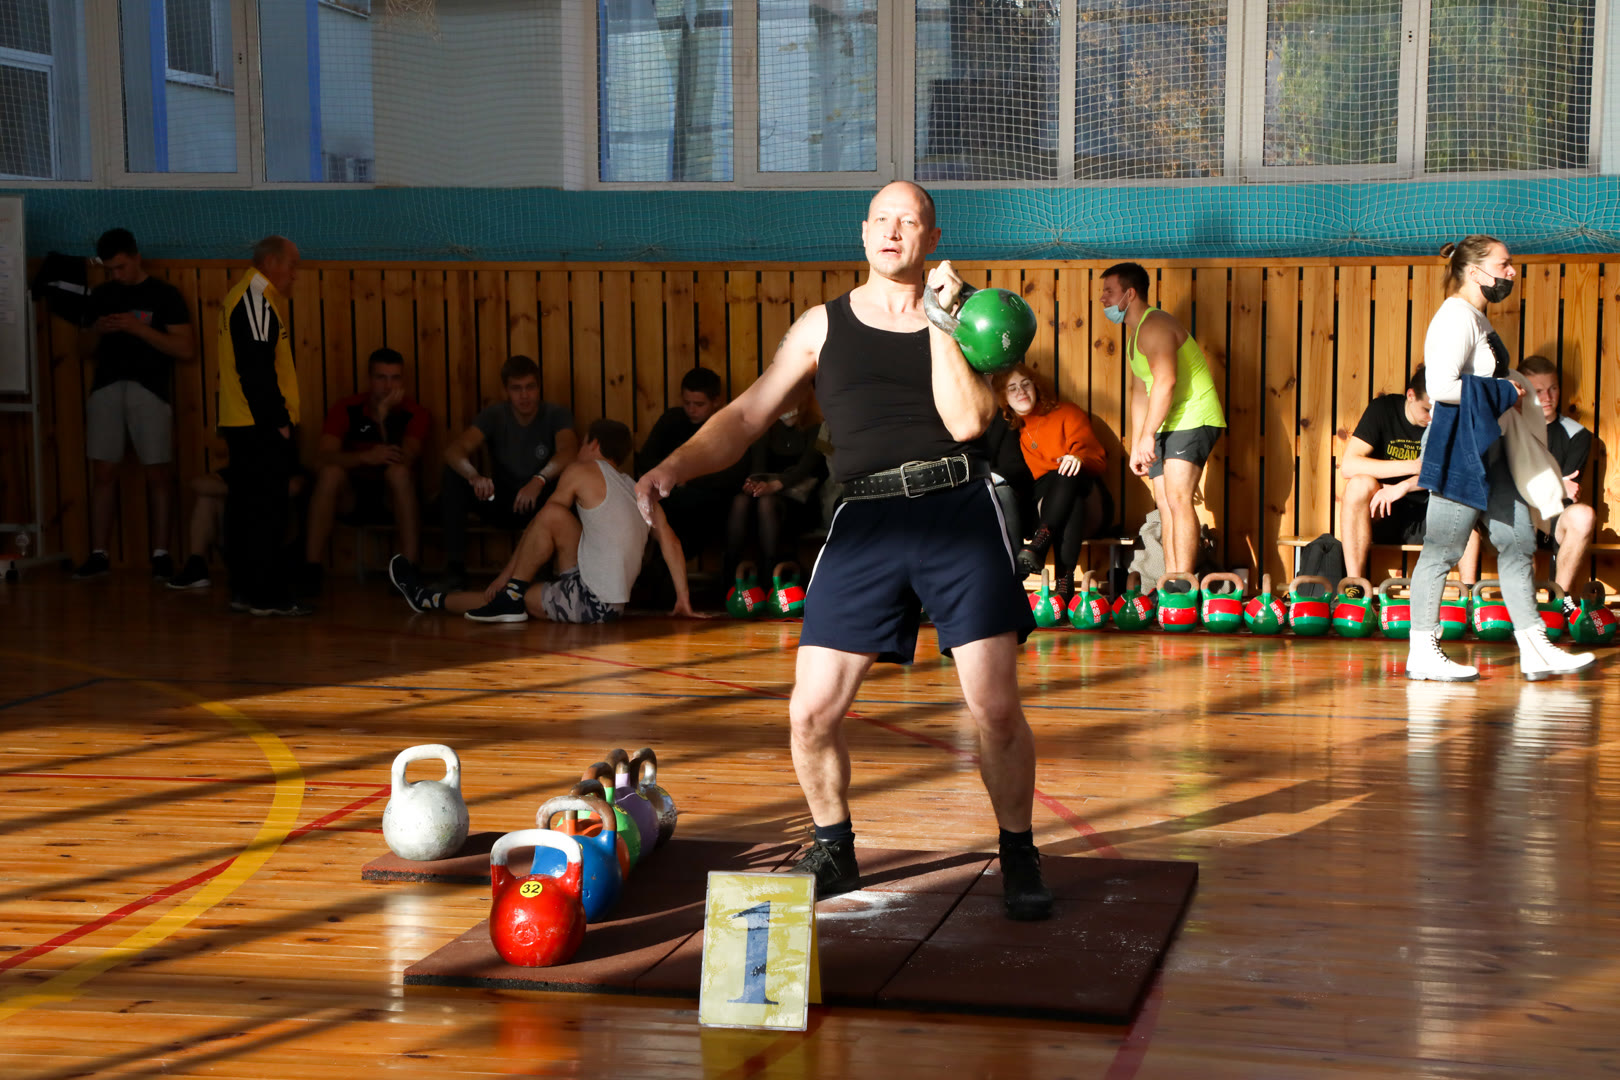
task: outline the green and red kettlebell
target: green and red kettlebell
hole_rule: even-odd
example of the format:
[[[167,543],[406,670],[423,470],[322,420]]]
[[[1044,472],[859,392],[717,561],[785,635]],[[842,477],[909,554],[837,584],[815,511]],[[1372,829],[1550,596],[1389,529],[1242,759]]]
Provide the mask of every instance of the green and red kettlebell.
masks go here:
[[[944,310],[934,289],[924,288],[924,313],[932,324],[952,336],[970,366],[983,374],[996,374],[1017,364],[1023,358],[1037,331],[1037,318],[1027,302],[1017,293],[997,288],[976,289],[965,284],[959,290],[955,312]]]
[[[601,788],[601,796],[613,809],[616,820],[616,832],[626,848],[628,862],[627,873],[638,865],[643,854],[640,830],[626,808],[618,803],[614,767],[606,762],[596,762],[583,772],[582,781],[593,781]],[[581,793],[581,785],[576,785],[573,794]]]
[[[627,812],[636,826],[640,839],[640,857],[644,858],[652,852],[657,845],[658,825],[656,813],[647,799],[640,794],[635,784],[636,774],[632,766],[630,755],[620,747],[608,752],[607,761],[614,768],[614,782],[613,803]]]
[[[734,584],[728,592],[725,602],[727,612],[737,618],[750,618],[763,614],[766,609],[766,592],[758,583],[756,566],[751,562],[742,562],[736,567]]]
[[[792,618],[802,617],[805,599],[805,590],[801,583],[801,570],[797,563],[789,561],[777,564],[773,570],[773,589],[768,603],[775,615]]]
[[[1568,626],[1564,603],[1565,593],[1561,586],[1552,581],[1541,582],[1537,587],[1538,592],[1545,591],[1547,595],[1547,600],[1538,600],[1537,609],[1549,641],[1558,641],[1568,633]]]
[[[583,856],[579,841],[562,833],[543,829],[527,829],[506,834],[497,840],[490,854],[491,902],[489,933],[496,951],[507,964],[526,967],[547,967],[568,963],[584,941],[586,922],[582,898]],[[508,857],[514,849],[527,846],[553,848],[563,855],[563,872],[559,875],[540,874],[516,875],[507,868]]]
[[[1465,636],[1469,622],[1468,597],[1463,585],[1459,581],[1447,580],[1442,589],[1442,596],[1438,615],[1441,641],[1458,641]]]
[[[1596,582],[1589,582],[1579,602],[1579,613],[1570,625],[1570,637],[1576,643],[1586,645],[1604,645],[1614,643],[1620,624],[1614,612],[1607,607],[1607,597],[1603,587]]]
[[[1050,569],[1042,569],[1041,586],[1037,593],[1027,594],[1036,626],[1047,629],[1061,624],[1065,615],[1061,599],[1051,592]]]
[[[1198,579],[1191,572],[1179,571],[1163,575],[1156,584],[1158,622],[1161,629],[1168,632],[1189,632],[1197,628],[1199,620],[1199,606],[1200,596]],[[1184,582],[1186,586],[1184,590],[1169,589],[1168,584],[1173,581]]]
[[[1483,579],[1476,583],[1472,591],[1470,611],[1470,625],[1476,637],[1483,641],[1501,641],[1512,637],[1514,628],[1511,616],[1502,597],[1501,582],[1497,579]],[[1488,598],[1485,593],[1488,589],[1495,591],[1495,599]]]
[[[667,791],[657,783],[657,758],[651,747],[638,750],[631,758],[631,765],[637,790],[653,808],[657,822],[657,845],[662,846],[671,838],[675,831],[678,815],[676,804]]]
[[[1377,588],[1380,630],[1386,638],[1397,640],[1409,640],[1411,627],[1410,598],[1410,580],[1402,577],[1391,577],[1381,583]],[[1405,590],[1404,594],[1396,595],[1397,589]]]
[[[1234,633],[1241,629],[1244,623],[1244,610],[1243,595],[1245,588],[1243,579],[1238,574],[1218,572],[1205,575],[1202,582],[1199,618],[1209,633]]]
[[[1144,629],[1152,625],[1155,619],[1156,603],[1153,595],[1140,592],[1140,573],[1132,572],[1127,577],[1126,586],[1111,608],[1111,617],[1114,624],[1120,630],[1132,631]]]
[[[1370,636],[1378,625],[1373,599],[1373,587],[1367,579],[1359,577],[1346,577],[1340,581],[1333,606],[1332,623],[1333,629],[1339,636],[1349,638],[1364,638]],[[1349,587],[1360,588],[1360,596],[1348,596],[1345,591]]]
[[[1111,615],[1110,605],[1098,586],[1094,574],[1089,571],[1082,575],[1079,590],[1069,603],[1068,616],[1071,626],[1080,630],[1101,629],[1109,623]]]
[[[1331,623],[1331,608],[1334,597],[1334,585],[1325,578],[1314,575],[1297,575],[1290,583],[1288,589],[1287,614],[1289,624],[1296,636],[1320,636],[1326,633]],[[1303,590],[1305,586],[1320,587],[1321,594],[1307,593]]]
[[[577,840],[582,852],[581,899],[586,923],[602,922],[622,895],[623,877],[614,819],[603,800],[595,796],[569,796],[551,798],[537,810],[536,824],[539,829],[558,831]],[[565,853],[557,848],[536,846],[531,874],[561,876],[567,872]],[[595,835],[586,836],[578,832],[577,812],[594,813],[604,825]],[[562,829],[553,829],[552,821],[559,813],[564,815]]]
[[[1260,589],[1257,594],[1246,602],[1243,611],[1244,623],[1251,632],[1257,635],[1268,636],[1279,634],[1286,625],[1286,611],[1282,603],[1272,592],[1270,574],[1262,574]]]

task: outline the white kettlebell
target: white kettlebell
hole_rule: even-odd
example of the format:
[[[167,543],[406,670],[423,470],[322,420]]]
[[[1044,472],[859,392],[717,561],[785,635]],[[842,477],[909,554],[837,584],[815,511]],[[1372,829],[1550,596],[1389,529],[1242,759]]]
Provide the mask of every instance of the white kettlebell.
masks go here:
[[[401,751],[393,761],[391,797],[383,813],[383,835],[389,849],[398,857],[413,861],[433,861],[448,858],[462,847],[469,834],[469,816],[460,788],[460,769],[458,756],[450,747],[440,744],[424,744]],[[411,762],[431,758],[443,759],[447,768],[443,780],[406,781],[406,769]]]

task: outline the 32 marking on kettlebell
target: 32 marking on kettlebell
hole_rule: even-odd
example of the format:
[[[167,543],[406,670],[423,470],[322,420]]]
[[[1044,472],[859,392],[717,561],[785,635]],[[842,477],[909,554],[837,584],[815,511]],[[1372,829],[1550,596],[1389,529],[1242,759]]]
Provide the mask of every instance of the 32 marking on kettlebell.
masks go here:
[[[540,894],[543,890],[543,886],[540,882],[532,881],[526,881],[520,887],[519,891],[520,895],[526,898],[531,898]]]
[[[711,871],[708,881],[699,1017],[703,1026],[805,1030],[808,1004],[820,997],[815,988],[814,878],[808,875]]]

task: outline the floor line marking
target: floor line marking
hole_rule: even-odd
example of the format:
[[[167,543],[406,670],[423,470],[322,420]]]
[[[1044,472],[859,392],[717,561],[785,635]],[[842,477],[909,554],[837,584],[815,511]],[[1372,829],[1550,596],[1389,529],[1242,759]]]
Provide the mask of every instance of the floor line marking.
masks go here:
[[[98,676],[67,686],[20,698],[0,702],[0,711],[48,699],[52,697],[85,688],[105,680]]]
[[[18,771],[14,772],[0,772],[0,780],[11,778],[137,781],[187,783],[229,783],[248,784],[254,782],[254,777],[170,776],[154,774],[100,774],[45,771]],[[304,779],[303,783],[310,787],[375,788],[375,782]]]

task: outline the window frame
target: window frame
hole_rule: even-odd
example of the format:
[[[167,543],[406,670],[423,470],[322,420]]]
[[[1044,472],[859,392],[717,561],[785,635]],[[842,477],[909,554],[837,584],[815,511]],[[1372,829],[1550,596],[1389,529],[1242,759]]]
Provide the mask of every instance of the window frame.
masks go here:
[[[0,66],[39,72],[46,76],[46,109],[49,165],[51,177],[45,178],[0,172],[0,182],[7,184],[50,184],[60,167],[60,162],[56,116],[55,60],[53,55],[34,53],[15,49],[0,47]]]

